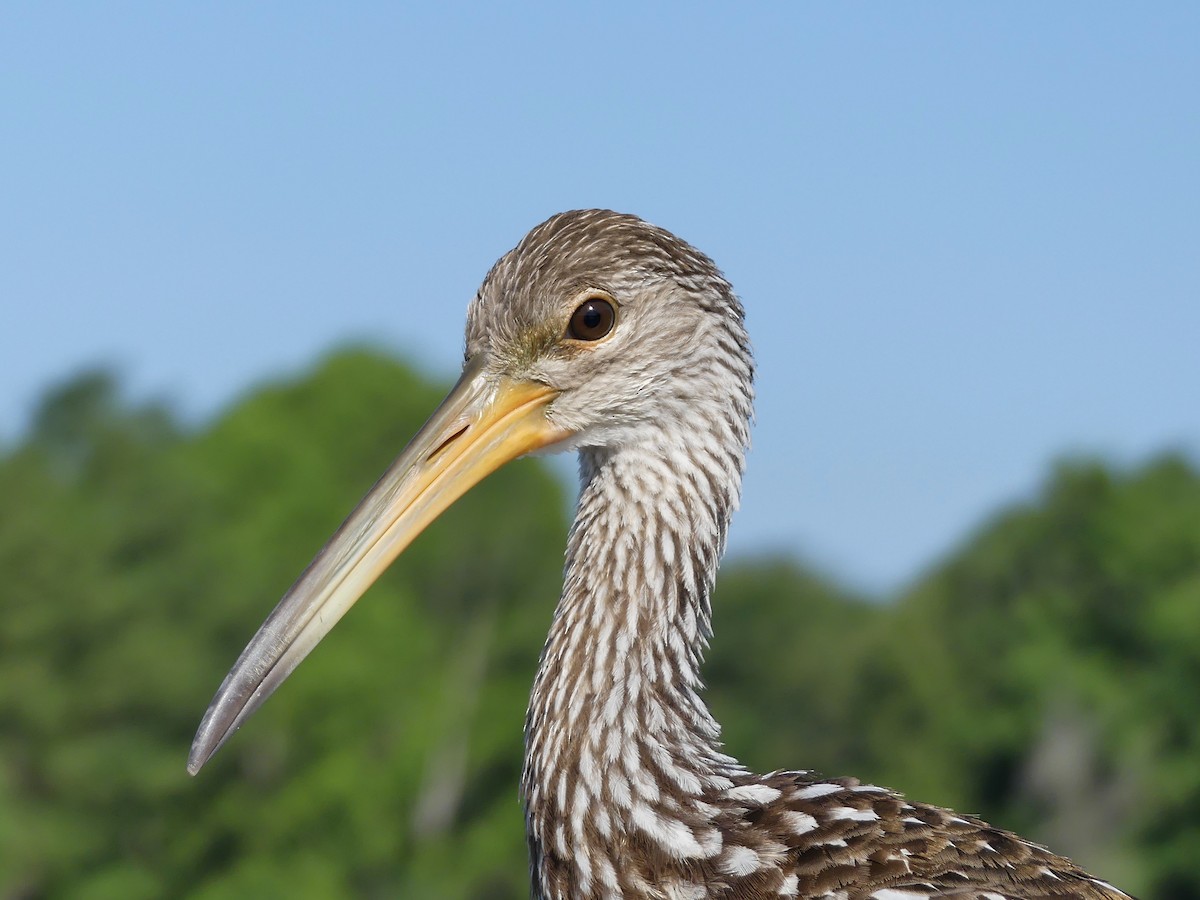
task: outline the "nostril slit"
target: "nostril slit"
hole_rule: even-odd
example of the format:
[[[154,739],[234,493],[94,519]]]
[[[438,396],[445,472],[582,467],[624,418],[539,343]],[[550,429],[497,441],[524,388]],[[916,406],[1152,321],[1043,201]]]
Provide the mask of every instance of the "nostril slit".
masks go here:
[[[470,425],[463,425],[462,427],[450,435],[429,453],[426,458],[426,462],[430,462],[443,452],[445,448],[462,436],[468,429]]]

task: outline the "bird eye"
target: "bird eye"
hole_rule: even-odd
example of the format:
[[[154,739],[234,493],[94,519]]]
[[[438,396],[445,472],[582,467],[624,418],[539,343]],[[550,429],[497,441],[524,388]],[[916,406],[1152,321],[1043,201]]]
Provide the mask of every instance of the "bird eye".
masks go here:
[[[568,336],[574,339],[584,341],[597,341],[608,335],[615,324],[616,314],[614,307],[608,300],[601,297],[591,297],[584,301],[573,313],[568,325]]]

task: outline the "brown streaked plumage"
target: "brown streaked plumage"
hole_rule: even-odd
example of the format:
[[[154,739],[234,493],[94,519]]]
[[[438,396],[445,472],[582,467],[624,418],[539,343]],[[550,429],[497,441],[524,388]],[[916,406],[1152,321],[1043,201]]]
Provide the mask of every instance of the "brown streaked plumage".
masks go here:
[[[700,664],[710,633],[709,599],[730,516],[738,501],[752,407],[753,364],[741,304],[712,261],[679,239],[632,216],[592,209],[558,214],[536,228],[492,267],[468,312],[464,373],[450,395],[278,605],[225,679],[196,735],[188,767],[194,774],[279,684],[420,530],[477,481],[512,458],[546,446],[579,450],[581,492],[569,539],[564,586],[537,673],[526,722],[526,755],[522,779],[534,896],[543,900],[592,898],[902,900],[957,897],[961,900],[1112,900],[1128,896],[1061,857],[972,817],[905,800],[891,790],[802,772],[750,773],[720,748],[719,728],[701,699]]]

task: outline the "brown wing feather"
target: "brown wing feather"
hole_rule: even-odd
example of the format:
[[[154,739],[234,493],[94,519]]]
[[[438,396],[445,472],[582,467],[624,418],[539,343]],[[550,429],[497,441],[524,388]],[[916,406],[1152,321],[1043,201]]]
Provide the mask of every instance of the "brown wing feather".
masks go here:
[[[733,900],[785,896],[834,900],[923,900],[927,898],[970,900],[1130,900],[1129,895],[1090,875],[1066,858],[979,819],[926,804],[911,803],[895,792],[862,784],[853,778],[818,779],[808,773],[775,773],[758,782],[780,791],[778,799],[762,806],[728,807],[722,829],[728,842],[758,849],[780,843],[788,848],[768,886],[763,873],[730,884],[727,894],[713,893]]]

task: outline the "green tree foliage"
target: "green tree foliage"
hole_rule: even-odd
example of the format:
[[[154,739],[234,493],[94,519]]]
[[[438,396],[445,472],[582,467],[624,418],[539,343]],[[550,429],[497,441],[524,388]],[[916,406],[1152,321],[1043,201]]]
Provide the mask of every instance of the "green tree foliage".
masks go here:
[[[442,393],[387,357],[345,350],[302,378],[259,388],[202,430],[183,429],[161,407],[128,405],[110,376],[89,374],[48,395],[27,436],[0,456],[0,898],[146,898],[172,896],[517,898],[528,894],[517,788],[526,695],[559,586],[568,504],[563,487],[537,461],[513,464],[477,488],[423,535],[240,734],[193,780],[182,765],[194,728],[220,678],[276,599],[432,409]],[[1064,849],[1097,872],[1161,900],[1200,899],[1200,708],[1200,475],[1173,456],[1128,473],[1080,462],[1058,468],[1036,501],[1004,511],[918,584],[889,603],[867,602],[787,559],[741,560],[726,567],[715,598],[717,636],[705,674],[730,750],[758,769],[806,766],[888,784],[919,797],[979,813]]]

